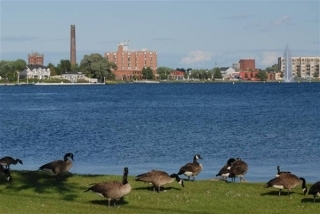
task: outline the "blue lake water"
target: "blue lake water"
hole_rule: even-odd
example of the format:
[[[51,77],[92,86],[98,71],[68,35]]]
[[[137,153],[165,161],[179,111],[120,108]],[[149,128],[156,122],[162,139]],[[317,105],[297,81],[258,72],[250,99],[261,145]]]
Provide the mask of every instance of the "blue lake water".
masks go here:
[[[309,184],[320,179],[320,148],[319,144],[320,114],[320,83],[240,83],[190,84],[131,84],[76,86],[0,86],[0,141],[1,147],[0,156],[9,155],[23,160],[24,165],[11,166],[15,170],[37,170],[40,165],[56,159],[62,159],[65,153],[73,151],[75,160],[71,172],[82,174],[122,174],[123,167],[128,166],[130,175],[134,175],[154,169],[166,170],[169,174],[178,172],[179,168],[187,162],[191,162],[195,154],[201,154],[204,169],[196,179],[212,179],[230,157],[240,157],[249,164],[249,170],[245,178],[250,182],[266,182],[276,175],[276,166],[280,165],[282,170],[292,172],[299,176],[305,177]]]

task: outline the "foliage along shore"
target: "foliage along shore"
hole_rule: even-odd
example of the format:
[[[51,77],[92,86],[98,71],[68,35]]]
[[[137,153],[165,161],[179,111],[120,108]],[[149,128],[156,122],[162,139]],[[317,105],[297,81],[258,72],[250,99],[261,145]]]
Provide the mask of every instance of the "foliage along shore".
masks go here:
[[[264,183],[239,183],[238,178],[234,184],[221,181],[201,180],[193,182],[191,181],[185,181],[185,187],[180,186],[178,183],[174,182],[165,186],[160,193],[153,192],[151,186],[145,183],[134,181],[134,177],[130,175],[130,168],[128,180],[132,187],[131,193],[123,198],[125,199],[117,202],[117,206],[108,208],[106,199],[102,198],[91,192],[83,192],[92,184],[101,182],[114,180],[121,181],[121,176],[111,175],[91,175],[67,174],[63,175],[59,181],[55,181],[55,176],[44,172],[36,171],[11,171],[13,179],[12,183],[8,183],[3,175],[0,178],[0,192],[1,196],[0,205],[0,212],[2,213],[100,213],[104,212],[121,213],[222,213],[282,213],[286,212],[293,213],[320,213],[320,199],[318,198],[314,204],[312,195],[303,195],[300,185],[297,187],[288,195],[286,190],[282,191],[281,196],[277,196],[279,190],[270,188],[263,188]],[[309,189],[311,184],[307,184]]]

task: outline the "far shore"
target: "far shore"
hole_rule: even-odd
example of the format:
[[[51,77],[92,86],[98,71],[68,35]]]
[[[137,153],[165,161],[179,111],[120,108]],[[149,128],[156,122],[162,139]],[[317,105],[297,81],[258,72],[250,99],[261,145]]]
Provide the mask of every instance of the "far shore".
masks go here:
[[[142,81],[140,82],[135,82],[129,81],[131,82],[121,81],[107,81],[104,83],[62,83],[64,82],[56,83],[40,83],[42,82],[34,83],[24,83],[26,82],[20,83],[0,83],[0,86],[28,86],[32,85],[39,86],[52,86],[57,85],[61,86],[74,85],[72,86],[78,85],[76,86],[83,85],[98,85],[119,84],[126,84],[128,83],[133,84],[131,83],[138,84],[143,84],[147,83]],[[195,81],[191,81],[185,80],[187,81],[154,81],[146,82],[151,84],[158,83],[162,84],[175,83],[227,83],[231,84],[248,83],[285,83],[287,82],[279,81],[241,81],[237,80],[233,81],[232,80],[224,81],[203,81],[199,80]],[[305,80],[301,81],[297,81],[291,82],[289,83],[319,83],[320,81],[318,80],[313,80],[311,81]]]

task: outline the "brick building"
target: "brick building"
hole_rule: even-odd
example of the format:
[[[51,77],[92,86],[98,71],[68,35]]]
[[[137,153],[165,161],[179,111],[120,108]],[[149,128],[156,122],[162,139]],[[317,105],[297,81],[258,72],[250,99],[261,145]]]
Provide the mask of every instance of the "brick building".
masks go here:
[[[170,72],[169,79],[174,80],[183,80],[185,75],[185,72],[183,71],[175,70]]]
[[[117,80],[142,80],[142,69],[149,67],[152,69],[154,75],[157,79],[156,71],[157,67],[157,52],[151,51],[146,50],[148,49],[144,49],[137,51],[129,51],[128,49],[129,41],[119,43],[117,52],[107,52],[103,55],[111,62],[114,62],[117,66],[117,70],[112,71],[115,75]]]
[[[253,59],[241,59],[239,62],[240,71],[256,71],[255,64],[255,60]]]
[[[31,54],[28,54],[28,65],[43,65],[44,61],[44,57],[43,53],[41,56],[39,53],[35,52]]]

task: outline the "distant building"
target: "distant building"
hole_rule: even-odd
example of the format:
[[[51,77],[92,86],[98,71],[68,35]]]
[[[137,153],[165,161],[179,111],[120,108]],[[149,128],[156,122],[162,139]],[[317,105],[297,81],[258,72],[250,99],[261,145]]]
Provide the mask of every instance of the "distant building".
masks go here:
[[[28,54],[28,64],[31,65],[43,65],[44,63],[44,55],[42,54],[37,53],[39,52],[35,52],[31,54]]]
[[[237,72],[240,70],[240,64],[238,63],[233,63],[231,67]]]
[[[169,79],[174,80],[184,80],[185,72],[183,71],[177,70],[173,70],[175,71],[171,71],[169,77]]]
[[[135,79],[140,80],[142,79],[142,69],[149,67],[151,68],[155,77],[157,77],[156,73],[157,65],[157,52],[151,51],[146,50],[148,49],[144,49],[137,51],[129,51],[128,49],[129,41],[119,43],[117,52],[106,52],[104,55],[110,62],[114,62],[117,66],[117,70],[112,71],[115,75],[117,80],[131,80]]]
[[[19,73],[20,78],[24,78],[31,79],[38,78],[39,80],[42,79],[48,79],[50,76],[50,68],[47,67],[42,65],[26,65],[26,67],[22,72],[21,70],[20,75]]]
[[[244,80],[249,80],[254,81],[261,80],[256,77],[256,76],[258,72],[256,71],[240,71],[239,74],[239,79]]]
[[[223,75],[223,80],[230,80],[239,79],[239,72],[236,72],[236,70],[234,68],[230,67],[229,68],[225,70],[221,70],[221,74]]]
[[[320,56],[315,56],[317,57],[291,57],[291,61],[292,65],[291,64],[292,72],[293,76],[298,76],[298,73],[300,73],[301,78],[312,78],[317,71],[319,76],[319,68],[320,60]],[[285,64],[285,57],[279,57],[278,60],[278,67],[280,71],[284,72],[285,70],[286,65]]]
[[[54,78],[64,79],[70,81],[72,83],[78,83],[79,80],[83,80],[88,82],[89,83],[96,83],[99,81],[95,78],[89,78],[85,76],[86,75],[81,72],[77,71],[68,71],[64,73],[63,74],[54,76]]]
[[[239,64],[239,70],[242,71],[256,71],[255,64],[255,60],[253,59],[240,59]]]

